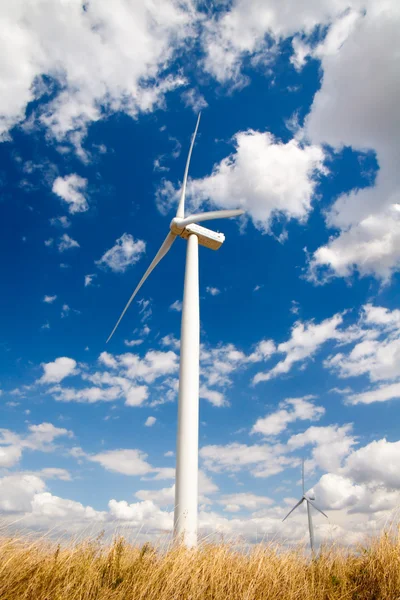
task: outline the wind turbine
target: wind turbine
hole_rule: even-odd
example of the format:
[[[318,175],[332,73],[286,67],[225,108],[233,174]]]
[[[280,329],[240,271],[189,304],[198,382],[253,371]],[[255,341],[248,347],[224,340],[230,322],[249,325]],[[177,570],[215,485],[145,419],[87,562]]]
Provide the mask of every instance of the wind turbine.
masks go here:
[[[312,519],[311,508],[312,507],[314,508],[324,516],[328,518],[326,514],[322,510],[318,508],[314,502],[315,500],[315,496],[305,493],[304,476],[304,458],[302,464],[302,492],[303,494],[301,498],[285,517],[283,520],[284,521],[288,518],[291,513],[305,501],[307,505],[308,522],[309,528],[310,541],[310,545],[312,553],[314,553],[314,532]]]
[[[185,198],[189,165],[200,119],[199,113],[189,150],[177,212],[170,224],[170,230],[162,245],[131,296],[107,341],[110,340],[131,303],[150,274],[170,249],[177,236],[187,240],[187,248],[181,325],[180,368],[178,406],[177,446],[174,524],[174,538],[188,547],[197,546],[198,488],[198,441],[199,419],[199,365],[200,343],[199,290],[198,255],[198,244],[214,250],[219,249],[225,239],[224,234],[215,232],[198,225],[197,223],[214,219],[235,217],[244,213],[243,209],[213,211],[185,216]]]

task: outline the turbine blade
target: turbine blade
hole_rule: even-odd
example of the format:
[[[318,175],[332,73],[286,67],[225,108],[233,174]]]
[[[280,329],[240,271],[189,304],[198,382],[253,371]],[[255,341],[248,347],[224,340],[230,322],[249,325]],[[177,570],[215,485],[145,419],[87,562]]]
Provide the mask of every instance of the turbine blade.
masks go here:
[[[169,232],[166,238],[160,248],[155,257],[137,286],[134,291],[119,318],[106,343],[108,343],[111,338],[115,332],[118,326],[130,305],[136,295],[140,289],[147,278],[157,265],[167,253],[171,247],[177,236]]]
[[[329,517],[319,508],[318,507],[314,502],[307,498],[308,499],[306,499],[309,504],[324,516],[327,518]]]
[[[303,496],[299,501],[290,511],[285,517],[282,521],[282,522],[286,520],[289,516],[297,507],[301,505],[305,498]]]
[[[190,162],[193,148],[200,120],[201,112],[199,112],[197,121],[194,133],[192,137],[191,143],[187,159],[184,175],[180,198],[176,215],[176,217],[180,218],[184,218],[185,208],[185,198],[187,181]]]
[[[213,211],[195,214],[189,216],[179,221],[179,227],[185,227],[190,224],[195,223],[211,220],[223,218],[229,218],[238,216],[243,215],[245,211],[241,209],[235,209],[233,210],[227,210]]]
[[[305,495],[305,491],[304,476],[304,457],[302,460],[302,490],[303,496]]]

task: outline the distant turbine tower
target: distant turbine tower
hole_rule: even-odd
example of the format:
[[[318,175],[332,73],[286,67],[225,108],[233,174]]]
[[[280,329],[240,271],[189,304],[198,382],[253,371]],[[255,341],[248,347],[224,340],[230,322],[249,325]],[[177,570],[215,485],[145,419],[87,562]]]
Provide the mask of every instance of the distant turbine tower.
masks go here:
[[[304,475],[304,458],[302,464],[302,490],[303,494],[301,499],[299,501],[290,511],[285,517],[282,521],[285,521],[293,511],[305,501],[307,504],[308,521],[309,529],[310,541],[310,545],[312,553],[314,553],[314,532],[312,518],[311,510],[311,506],[313,507],[324,516],[328,518],[326,514],[322,510],[318,508],[314,502],[316,496],[307,495],[305,494]]]
[[[198,492],[198,441],[199,419],[199,364],[200,342],[199,291],[198,260],[198,244],[214,250],[219,249],[225,239],[224,234],[212,231],[196,224],[200,222],[221,218],[235,217],[243,214],[245,210],[222,210],[195,214],[185,217],[185,197],[189,165],[200,118],[199,114],[188,154],[181,193],[176,216],[172,219],[168,235],[130,298],[107,341],[110,340],[132,301],[149,275],[170,249],[177,236],[188,240],[187,250],[181,328],[179,396],[178,403],[178,420],[174,526],[174,536],[176,540],[181,541],[188,547],[197,546]]]

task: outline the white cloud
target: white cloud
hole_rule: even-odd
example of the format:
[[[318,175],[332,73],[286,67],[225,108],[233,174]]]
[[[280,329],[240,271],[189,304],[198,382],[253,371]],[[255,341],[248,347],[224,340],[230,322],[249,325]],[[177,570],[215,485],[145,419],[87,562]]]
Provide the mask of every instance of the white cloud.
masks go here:
[[[155,417],[151,416],[150,416],[146,419],[145,424],[146,427],[151,427],[156,423],[157,419]]]
[[[67,234],[63,234],[59,240],[58,244],[58,248],[59,252],[63,252],[70,249],[80,247],[80,245],[77,241],[73,239]]]
[[[34,475],[24,475],[16,474],[4,477],[0,479],[0,507],[1,511],[7,513],[30,512],[32,508],[32,500],[35,494],[43,492],[46,486],[44,482],[38,477]]]
[[[222,495],[218,501],[218,504],[224,505],[224,511],[229,512],[237,512],[244,508],[248,510],[254,511],[262,507],[271,505],[275,502],[270,498],[264,496],[260,496],[250,493],[237,493],[235,494],[230,494]]]
[[[244,208],[256,227],[264,232],[270,233],[275,219],[295,219],[301,222],[305,221],[312,208],[311,204],[316,184],[316,176],[324,172],[323,162],[324,156],[323,151],[317,146],[302,146],[294,139],[286,144],[276,141],[270,133],[249,130],[235,134],[235,152],[214,166],[212,174],[201,179],[191,180],[188,184],[188,198],[196,208],[207,202],[221,208]],[[159,190],[159,206],[177,199],[171,192],[171,185],[164,184],[164,188]]]
[[[400,204],[395,204],[379,214],[368,215],[356,225],[344,231],[338,236],[330,238],[329,242],[316,250],[310,262],[309,269],[309,278],[314,281],[334,275],[340,277],[349,277],[356,269],[361,276],[373,275],[388,283],[394,273],[400,269]],[[328,273],[324,275],[323,267],[329,267]]]
[[[25,436],[17,434],[7,429],[0,429],[0,468],[9,468],[14,466],[21,460],[23,449],[28,449],[36,451],[49,452],[54,449],[52,443],[56,438],[64,436],[72,437],[74,433],[64,428],[59,428],[49,423],[44,422],[38,425],[29,425],[28,428],[29,433]]]
[[[121,449],[108,451],[87,457],[88,459],[99,464],[108,470],[128,475],[144,475],[149,473],[153,470],[150,464],[146,461],[147,455],[139,450],[135,449]]]
[[[64,177],[58,177],[54,180],[52,188],[53,193],[57,195],[65,201],[68,205],[69,211],[71,214],[88,211],[89,206],[83,192],[86,191],[88,180],[76,174],[72,174]]]
[[[46,479],[58,479],[62,481],[71,481],[72,479],[71,475],[66,469],[53,467],[51,468],[45,468],[41,469],[39,473],[42,478]]]
[[[31,124],[36,117],[59,141],[69,134],[69,141],[75,145],[81,158],[88,159],[81,147],[82,139],[88,124],[102,118],[101,104],[107,106],[106,113],[123,111],[135,118],[139,112],[148,112],[161,105],[167,92],[183,84],[185,80],[178,74],[166,74],[167,67],[174,56],[175,49],[179,47],[194,33],[192,27],[196,21],[196,15],[190,2],[177,3],[171,0],[163,0],[144,4],[119,2],[111,6],[107,1],[90,4],[83,10],[80,2],[69,6],[58,0],[51,3],[41,1],[34,6],[25,3],[4,7],[1,14],[3,23],[1,55],[8,58],[3,61],[0,76],[2,82],[0,108],[0,136],[5,136],[10,128],[24,120],[28,103],[41,97],[48,89],[55,90],[51,99],[40,106],[31,119]],[[58,83],[59,90],[44,80],[42,75],[47,75]]]
[[[61,216],[59,217],[51,218],[50,221],[51,225],[61,227],[65,229],[69,228],[71,225],[71,221],[65,216]]]
[[[221,292],[218,288],[214,287],[210,287],[208,285],[206,288],[206,292],[213,296],[219,295]]]
[[[52,296],[46,295],[43,298],[43,302],[50,304],[51,304],[57,299],[57,295]]]
[[[362,339],[348,352],[341,352],[332,355],[324,362],[324,366],[338,373],[339,377],[345,378],[363,375],[368,375],[371,382],[397,380],[400,376],[400,311],[396,310],[390,311],[384,308],[368,304],[362,307],[359,323],[359,327],[364,329]],[[377,394],[386,395],[384,391]]]
[[[93,455],[85,455],[88,460],[98,463],[107,470],[130,476],[142,476],[142,479],[149,479],[149,474],[152,481],[158,480],[171,479],[175,478],[175,469],[171,468],[160,468],[152,467],[147,461],[147,454],[137,449],[119,449],[117,450],[111,450]]]
[[[340,468],[343,460],[350,452],[352,448],[356,443],[356,439],[352,433],[352,425],[348,424],[343,426],[331,425],[324,427],[319,427],[313,426],[309,428],[304,432],[293,436],[288,440],[288,449],[295,450],[310,445],[313,447],[312,452],[312,459],[308,465],[312,467],[316,466],[327,471],[334,471]]]
[[[118,364],[117,360],[115,359],[113,355],[105,351],[103,351],[99,356],[99,362],[105,366],[111,368],[115,368],[119,365]]]
[[[201,447],[199,454],[204,463],[204,467],[208,470],[215,472],[237,472],[244,469],[249,470],[254,477],[267,477],[281,472],[292,460],[283,455],[284,447],[279,444],[270,445],[266,444],[260,445],[247,445],[234,442],[226,445],[212,445]]]
[[[273,61],[278,50],[276,44],[283,39],[291,36],[300,31],[309,35],[319,23],[327,25],[335,18],[339,17],[351,2],[344,3],[340,0],[329,0],[315,1],[299,4],[294,1],[261,3],[257,0],[236,0],[230,4],[226,4],[216,18],[207,20],[202,38],[205,55],[203,67],[221,83],[230,83],[234,86],[243,86],[248,81],[241,71],[244,60],[250,57],[253,65],[262,64],[268,66]],[[357,6],[362,4],[356,1]]]
[[[332,27],[332,37],[348,37],[338,48],[335,42],[324,52],[332,40],[327,39],[321,54],[323,75],[321,88],[315,96],[311,110],[306,120],[305,131],[314,143],[326,143],[338,149],[348,146],[361,151],[375,150],[379,169],[374,183],[363,189],[356,189],[339,196],[327,214],[327,225],[339,232],[315,252],[310,263],[312,277],[324,278],[326,274],[346,277],[357,271],[362,276],[373,275],[386,283],[400,266],[399,242],[399,217],[400,181],[397,163],[393,158],[397,153],[397,143],[400,133],[397,107],[400,96],[400,84],[397,75],[400,44],[397,33],[400,21],[400,12],[397,2],[389,0],[384,7],[367,0],[363,4],[366,10],[351,22],[351,12],[339,35]],[[351,2],[356,9],[359,3]]]
[[[142,501],[149,501],[153,502],[159,506],[174,506],[175,492],[175,485],[172,485],[171,487],[159,489],[160,490],[140,490],[135,493],[135,497]]]
[[[277,352],[286,354],[285,358],[276,364],[273,368],[266,372],[257,373],[252,382],[256,384],[262,381],[266,381],[289,372],[294,364],[312,357],[319,350],[320,346],[330,340],[342,340],[345,334],[338,329],[343,323],[343,318],[341,314],[337,314],[332,317],[325,320],[317,324],[311,321],[304,323],[300,321],[296,322],[293,327],[291,332],[291,336],[289,340],[278,345],[276,350]]]
[[[95,274],[87,274],[89,275],[85,275],[84,282],[84,286],[87,287],[92,285],[93,279],[97,277],[97,275]]]
[[[140,490],[134,494],[139,500],[146,501],[151,501],[160,506],[168,506],[173,507],[175,499],[175,483],[171,487],[154,490]],[[199,470],[198,477],[199,504],[210,504],[210,502],[206,495],[207,494],[213,494],[218,491],[218,486],[201,470]]]
[[[130,379],[134,379],[139,378],[148,383],[152,382],[162,375],[168,375],[177,371],[178,367],[178,357],[176,353],[170,350],[165,352],[154,350],[149,350],[142,359],[137,354],[129,353],[119,355],[117,359],[120,367],[125,371],[126,376]]]
[[[0,446],[0,468],[9,468],[13,466],[18,463],[22,455],[22,451],[20,447],[15,445],[11,445],[7,446]],[[1,435],[1,429],[0,432]]]
[[[385,384],[359,393],[348,395],[345,401],[351,404],[370,404],[376,402],[384,402],[393,399],[400,399],[400,382],[397,383]]]
[[[54,239],[52,238],[50,238],[46,240],[45,239],[44,243],[46,247],[51,247],[53,245],[54,241]]]
[[[116,519],[125,523],[128,522],[133,527],[142,528],[144,523],[146,523],[146,528],[154,533],[159,533],[172,530],[173,514],[164,512],[157,507],[152,501],[148,500],[141,502],[129,504],[125,501],[110,500],[109,505],[110,515]]]
[[[175,477],[175,469],[173,468],[165,467],[163,468],[156,468],[153,470],[156,474],[151,478],[152,481],[161,480],[174,479]]]
[[[400,489],[400,475],[398,467],[400,456],[400,441],[391,443],[384,439],[373,442],[355,451],[347,458],[344,469],[345,474],[353,479],[356,483],[374,483],[381,484],[390,489]]]
[[[29,425],[28,428],[30,435],[26,439],[24,443],[27,446],[36,450],[40,449],[44,449],[58,437],[63,436],[73,437],[73,433],[65,428],[59,428],[48,422],[44,422],[38,425]]]
[[[170,307],[170,310],[173,310],[178,312],[182,311],[182,302],[178,300],[177,300],[173,302]]]
[[[67,402],[87,402],[112,401],[118,399],[125,399],[125,406],[140,406],[147,400],[150,394],[148,385],[160,378],[168,378],[160,384],[169,387],[169,377],[178,371],[178,357],[176,353],[170,350],[165,352],[154,350],[150,350],[142,357],[137,354],[127,353],[116,356],[106,352],[101,353],[98,360],[102,368],[111,369],[91,372],[86,368],[81,371],[82,380],[91,382],[92,387],[84,387],[79,389],[56,386],[49,390],[56,400]]]
[[[144,253],[146,248],[146,243],[142,240],[135,241],[131,234],[124,233],[121,237],[117,239],[115,245],[104,253],[104,254],[99,260],[94,262],[99,266],[107,266],[114,272],[125,272],[127,268],[138,262]]]
[[[142,344],[144,340],[140,339],[135,339],[133,340],[124,340],[124,344],[128,347],[134,347]]]
[[[184,103],[186,107],[191,107],[196,114],[208,106],[208,104],[204,97],[197,89],[191,88],[183,92],[181,96]]]
[[[259,362],[264,360],[268,360],[276,351],[275,343],[271,340],[261,340],[255,347],[254,351],[250,355],[248,358],[248,362]]]
[[[67,304],[63,304],[61,314],[61,318],[64,318],[68,317],[69,313],[70,313],[71,309]]]
[[[283,432],[289,424],[297,420],[318,420],[324,415],[325,409],[321,406],[317,406],[309,401],[314,396],[306,396],[301,398],[289,398],[279,404],[280,409],[263,418],[258,419],[252,428],[251,433],[260,433],[266,436],[275,436]]]
[[[229,403],[222,392],[215,390],[210,390],[205,385],[200,386],[199,394],[200,398],[208,400],[212,404],[217,407],[229,406]]]
[[[65,378],[69,376],[74,375],[78,372],[77,369],[77,364],[75,360],[67,357],[58,357],[54,362],[46,363],[42,363],[42,365],[44,372],[42,376],[38,381],[40,383],[59,383]]]
[[[180,345],[180,341],[171,334],[169,334],[161,338],[160,342],[163,346],[170,347],[177,351],[179,351]]]
[[[68,388],[64,388],[60,386],[56,386],[48,390],[56,401],[65,402],[94,403],[103,401],[106,402],[110,402],[120,398],[122,394],[121,387],[117,386],[108,387],[104,389],[96,386],[79,389]]]

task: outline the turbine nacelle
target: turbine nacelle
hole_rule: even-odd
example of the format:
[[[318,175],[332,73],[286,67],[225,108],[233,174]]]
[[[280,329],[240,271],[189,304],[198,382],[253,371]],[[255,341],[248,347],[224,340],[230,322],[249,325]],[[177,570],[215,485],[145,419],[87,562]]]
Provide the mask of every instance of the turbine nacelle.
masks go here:
[[[181,238],[186,239],[191,235],[194,234],[198,237],[198,244],[213,250],[218,250],[226,239],[223,233],[215,232],[211,230],[196,224],[191,224],[186,226],[180,235]]]

